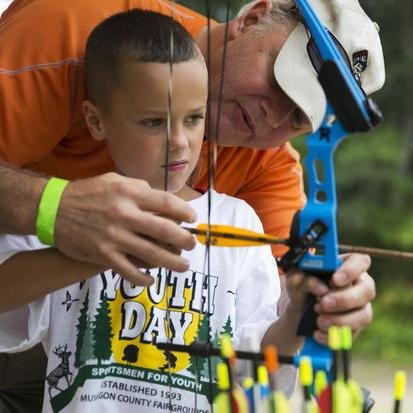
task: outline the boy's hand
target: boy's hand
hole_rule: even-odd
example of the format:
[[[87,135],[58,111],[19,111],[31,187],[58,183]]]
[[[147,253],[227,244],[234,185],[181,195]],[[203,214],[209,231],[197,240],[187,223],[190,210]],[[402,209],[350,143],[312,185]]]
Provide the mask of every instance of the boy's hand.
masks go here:
[[[297,312],[302,310],[306,292],[316,296],[318,300],[314,310],[319,314],[317,320],[318,329],[314,334],[314,338],[323,344],[327,344],[327,335],[328,327],[332,325],[342,326],[347,325],[351,327],[355,336],[372,321],[373,313],[371,303],[375,296],[375,283],[371,276],[366,272],[370,266],[371,261],[369,256],[362,254],[347,254],[342,256],[343,263],[333,275],[329,287],[315,276],[305,276],[303,272],[296,270],[290,271],[287,275],[287,283],[290,299],[290,309],[295,307]]]
[[[179,255],[182,249],[189,250],[195,246],[195,240],[191,234],[179,226],[179,222],[193,222],[196,218],[195,212],[187,203],[172,194],[150,188],[146,181],[124,177],[111,172],[97,177],[71,182],[64,191],[58,212],[55,231],[56,247],[63,253],[72,258],[111,268],[136,285],[150,285],[154,280],[136,268],[164,267],[181,272],[188,269],[189,263]]]

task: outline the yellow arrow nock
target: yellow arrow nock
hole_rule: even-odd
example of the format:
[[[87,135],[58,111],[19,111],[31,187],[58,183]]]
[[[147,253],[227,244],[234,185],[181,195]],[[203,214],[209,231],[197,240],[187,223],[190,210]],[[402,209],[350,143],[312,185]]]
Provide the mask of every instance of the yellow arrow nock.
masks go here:
[[[305,357],[301,357],[299,365],[299,376],[300,384],[303,386],[309,386],[312,384],[313,378],[313,373],[311,360],[309,357],[303,356]]]
[[[401,400],[403,399],[405,395],[406,383],[406,373],[403,371],[398,371],[395,373],[394,380],[394,398],[397,400]]]

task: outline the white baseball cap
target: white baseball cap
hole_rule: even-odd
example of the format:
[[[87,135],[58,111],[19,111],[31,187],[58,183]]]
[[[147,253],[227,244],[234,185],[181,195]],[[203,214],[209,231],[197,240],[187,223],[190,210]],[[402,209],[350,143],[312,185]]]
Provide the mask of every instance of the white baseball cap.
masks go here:
[[[358,0],[308,0],[310,5],[326,28],[331,32],[345,50],[350,63],[361,82],[361,86],[366,94],[370,94],[378,90],[383,86],[385,78],[385,71],[383,54],[379,34],[379,26],[370,19],[361,7]],[[274,76],[281,88],[302,110],[309,120],[313,131],[317,130],[323,120],[326,109],[326,97],[317,77],[317,73],[311,62],[307,50],[307,46],[310,36],[303,24],[299,23],[289,36],[280,51],[274,64]],[[248,3],[239,11],[239,16],[252,7],[259,0]],[[285,5],[285,0],[270,0],[274,7],[279,2]]]
[[[379,28],[377,24],[371,21],[359,4],[358,0],[309,0],[309,3],[323,24],[336,38],[345,50],[356,74],[360,79],[362,88],[366,94],[370,94],[380,89],[384,85],[385,76],[384,59],[379,34]],[[299,23],[289,36],[278,54],[274,66],[274,74],[278,83],[283,90],[303,111],[309,119],[313,131],[317,130],[323,120],[326,109],[326,97],[317,77],[317,73],[310,60],[307,50],[307,44],[310,36],[303,24]]]

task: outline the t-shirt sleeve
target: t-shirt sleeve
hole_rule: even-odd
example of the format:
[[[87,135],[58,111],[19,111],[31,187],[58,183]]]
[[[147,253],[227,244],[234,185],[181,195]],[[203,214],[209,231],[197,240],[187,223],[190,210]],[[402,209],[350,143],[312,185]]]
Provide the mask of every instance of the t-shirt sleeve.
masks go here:
[[[48,295],[42,299],[12,311],[0,313],[0,352],[11,353],[24,351],[34,346],[42,340],[47,333],[50,320],[50,296]],[[36,237],[32,236],[0,235],[0,266],[9,258],[18,252],[45,248]],[[30,288],[30,286],[22,286],[22,288]]]
[[[236,317],[234,341],[237,348],[252,351],[259,351],[262,338],[269,327],[278,319],[277,306],[281,291],[276,262],[272,255],[270,247],[268,246],[250,247],[246,248],[246,255],[241,267],[246,269],[236,294]],[[297,380],[297,369],[293,366],[282,366],[277,373],[277,381],[281,390],[290,396],[294,391]],[[247,205],[246,215],[252,218],[248,228],[258,232],[262,232],[262,224],[252,209]],[[245,363],[241,363],[241,375],[245,374],[248,368]]]
[[[299,161],[299,154],[288,144],[274,150],[267,150],[263,155],[259,165],[251,169],[250,178],[248,182],[244,185],[236,196],[244,200],[253,207],[260,219],[266,233],[282,238],[288,238],[290,233],[290,229],[294,214],[304,206],[305,202],[303,183],[302,168]],[[287,251],[287,247],[282,245],[273,245],[272,250],[274,255],[280,257]]]
[[[234,338],[236,346],[240,348],[248,346],[251,341],[255,339],[259,343],[268,327],[278,318],[277,311],[277,304],[280,294],[280,285],[276,262],[268,245],[263,246],[249,247],[245,247],[242,261],[239,266],[242,272],[238,276],[238,283],[236,295],[236,307],[235,330]],[[243,217],[243,227],[253,231],[262,232],[262,225],[258,217],[252,208],[244,202],[237,201],[242,210],[238,213]]]
[[[269,248],[265,248],[268,253],[255,255],[255,259],[257,264],[248,268],[248,274],[238,288],[236,302],[236,317],[235,340],[239,348],[247,348],[250,344],[258,339],[259,343],[270,325],[277,320],[277,302],[280,294],[279,279],[274,259],[271,255]],[[249,247],[253,250],[263,248],[261,247]]]

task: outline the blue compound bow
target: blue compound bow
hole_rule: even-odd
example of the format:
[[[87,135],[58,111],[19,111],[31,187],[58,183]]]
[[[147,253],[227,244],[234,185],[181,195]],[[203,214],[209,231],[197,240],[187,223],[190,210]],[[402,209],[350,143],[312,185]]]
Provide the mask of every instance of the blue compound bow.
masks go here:
[[[308,153],[305,161],[308,172],[308,198],[305,208],[296,214],[288,242],[289,250],[277,263],[286,271],[295,267],[319,278],[328,283],[341,262],[338,253],[338,241],[336,221],[337,202],[336,197],[333,155],[338,143],[351,133],[369,131],[383,120],[381,113],[372,100],[365,95],[332,36],[320,21],[307,0],[294,0],[302,16],[309,33],[312,53],[317,55],[317,69],[319,81],[323,88],[327,98],[327,107],[324,119],[319,129],[307,136]],[[298,365],[301,356],[311,356],[314,370],[331,371],[333,360],[331,350],[312,339],[313,334],[316,329],[315,297],[309,296],[296,334],[306,337],[304,348],[297,357],[280,356],[281,362]],[[158,344],[159,348],[175,351],[182,351],[201,356],[210,356],[218,354],[219,350],[214,348],[208,343],[194,343],[190,346],[181,346],[169,344]],[[239,352],[237,357],[262,360],[262,355]],[[367,401],[364,411],[368,411],[373,403]]]
[[[336,219],[337,205],[333,159],[334,152],[339,142],[351,133],[368,131],[379,124],[383,118],[380,111],[371,99],[366,96],[330,34],[320,21],[306,0],[296,0],[296,4],[303,18],[312,40],[312,52],[318,54],[318,58],[321,63],[318,69],[318,79],[323,88],[327,98],[327,110],[320,128],[306,137],[308,150],[305,162],[308,173],[308,198],[305,208],[296,214],[290,236],[290,249],[279,261],[279,265],[285,270],[296,267],[323,280],[328,283],[341,262],[338,253],[338,241]],[[311,337],[316,329],[315,296],[308,296],[306,307],[298,328],[297,334],[307,336],[302,354],[311,356],[314,368],[329,371],[332,364],[331,352],[328,348],[314,341]],[[315,246],[315,250],[309,250],[309,246]]]

